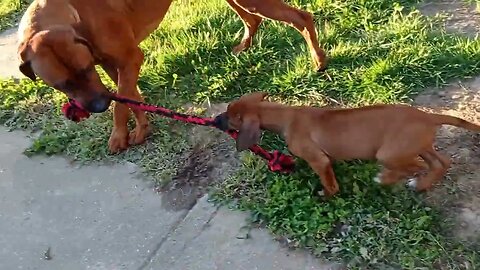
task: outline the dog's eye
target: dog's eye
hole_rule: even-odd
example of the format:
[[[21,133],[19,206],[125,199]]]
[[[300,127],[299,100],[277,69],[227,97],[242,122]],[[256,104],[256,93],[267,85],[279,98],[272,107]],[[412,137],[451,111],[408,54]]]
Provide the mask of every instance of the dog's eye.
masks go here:
[[[67,91],[71,91],[74,87],[74,83],[70,80],[66,80],[62,82],[54,85],[53,87],[59,90]]]
[[[93,63],[84,68],[77,71],[76,72],[76,77],[78,78],[85,79],[88,73],[94,70],[95,68],[94,64]]]
[[[240,114],[236,114],[235,117],[235,119],[240,120],[241,118]]]

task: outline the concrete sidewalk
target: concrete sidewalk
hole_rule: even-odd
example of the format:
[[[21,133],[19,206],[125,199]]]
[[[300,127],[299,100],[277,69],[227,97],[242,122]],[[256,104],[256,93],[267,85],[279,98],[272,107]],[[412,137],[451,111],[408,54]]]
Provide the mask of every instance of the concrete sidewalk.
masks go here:
[[[77,168],[61,157],[40,157],[28,158],[21,153],[31,142],[23,132],[9,132],[0,126],[0,270],[27,269],[57,270],[98,269],[214,270],[289,269],[293,270],[314,269],[340,269],[336,265],[323,263],[305,252],[287,250],[274,241],[268,231],[257,229],[251,230],[247,239],[237,239],[238,234],[243,234],[246,214],[215,207],[203,197],[189,210],[171,211],[162,201],[162,196],[154,191],[150,181],[136,178],[137,167],[132,164],[109,166],[93,166]],[[0,77],[12,76],[21,77],[17,67],[15,29],[0,35]]]
[[[288,250],[282,247],[264,230],[252,229],[247,239],[237,239],[245,223],[246,214],[212,206],[204,197],[190,210],[172,212],[165,209],[162,204],[161,195],[155,192],[150,182],[135,177],[136,168],[133,164],[110,166],[92,166],[76,168],[60,157],[39,157],[29,158],[21,153],[31,142],[21,132],[7,132],[4,128],[0,129],[0,269],[157,269],[162,270],[265,269],[334,269],[333,265],[325,264],[304,252]]]

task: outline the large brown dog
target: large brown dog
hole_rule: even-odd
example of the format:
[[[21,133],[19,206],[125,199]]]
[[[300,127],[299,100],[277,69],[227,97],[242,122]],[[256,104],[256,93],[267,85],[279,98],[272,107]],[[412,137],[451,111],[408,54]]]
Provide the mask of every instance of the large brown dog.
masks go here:
[[[117,85],[120,94],[138,100],[143,100],[137,88],[137,80],[144,55],[137,45],[158,27],[173,0],[36,0],[31,4],[22,18],[19,29],[19,47],[18,52],[21,59],[20,71],[34,81],[37,75],[47,84],[65,93],[80,102],[89,112],[104,112],[109,106],[111,101],[108,97],[106,88],[102,83],[94,67],[99,64]],[[284,22],[296,28],[305,38],[317,70],[323,70],[326,66],[326,55],[319,47],[312,14],[292,7],[279,0],[226,0],[229,5],[243,20],[245,27],[245,34],[240,44],[234,48],[234,52],[238,53],[251,46],[252,40],[263,18],[267,18]],[[127,125],[130,110],[125,106],[117,103],[114,108],[114,125],[108,146],[113,153],[126,149],[131,144],[143,143],[149,130],[149,124],[144,112],[134,111],[137,126],[129,135]]]
[[[339,189],[331,164],[335,160],[349,160],[353,159],[376,160],[382,164],[383,168],[377,179],[381,184],[393,184],[408,176],[412,176],[427,170],[425,174],[409,181],[409,185],[419,191],[427,190],[443,177],[450,165],[450,160],[437,152],[433,146],[437,128],[442,125],[452,125],[474,131],[480,132],[480,126],[452,116],[427,113],[406,105],[379,105],[350,109],[315,108],[309,107],[293,107],[265,101],[266,93],[246,94],[238,100],[230,103],[226,112],[219,115],[216,119],[223,129],[231,128],[240,131],[236,142],[238,151],[244,150],[260,141],[261,129],[270,130],[283,136],[291,153],[305,160],[319,176],[326,196],[334,195]]]

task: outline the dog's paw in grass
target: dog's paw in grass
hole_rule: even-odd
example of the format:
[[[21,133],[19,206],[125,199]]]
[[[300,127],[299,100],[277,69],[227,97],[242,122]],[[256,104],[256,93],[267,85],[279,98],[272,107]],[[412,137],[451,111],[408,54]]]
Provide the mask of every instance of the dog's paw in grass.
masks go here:
[[[373,179],[374,182],[380,184],[382,183],[381,179],[381,175],[379,172]]]
[[[411,190],[416,190],[417,184],[417,178],[412,178],[408,179],[406,183],[406,187]]]

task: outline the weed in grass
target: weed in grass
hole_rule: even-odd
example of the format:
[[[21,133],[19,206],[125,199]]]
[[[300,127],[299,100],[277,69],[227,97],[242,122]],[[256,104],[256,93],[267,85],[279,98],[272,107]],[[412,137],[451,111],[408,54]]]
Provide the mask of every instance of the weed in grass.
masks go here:
[[[237,56],[232,55],[231,48],[239,42],[243,31],[241,22],[222,0],[200,0],[186,3],[175,2],[158,30],[142,43],[145,59],[139,83],[147,101],[180,110],[185,103],[226,102],[252,91],[263,90],[285,103],[320,105],[332,103],[353,106],[376,103],[406,102],[424,87],[441,85],[451,79],[471,76],[480,73],[480,41],[446,34],[433,23],[412,8],[417,1],[359,0],[335,1],[289,1],[314,13],[318,25],[320,42],[332,58],[326,74],[313,73],[306,45],[299,33],[279,23],[264,21],[251,49]],[[336,164],[335,170],[341,185],[341,194],[332,200],[323,201],[315,194],[319,187],[318,178],[304,162],[300,162],[297,171],[291,175],[280,175],[267,172],[262,161],[248,154],[240,173],[218,187],[215,198],[220,201],[236,202],[237,207],[250,210],[274,232],[292,240],[295,245],[310,247],[315,253],[344,259],[352,267],[384,268],[388,266],[405,269],[416,267],[438,268],[461,268],[461,262],[467,261],[472,265],[479,265],[478,249],[467,246],[457,245],[443,234],[444,222],[435,208],[424,205],[421,195],[411,193],[401,187],[381,188],[370,181],[378,169],[374,163],[354,162]],[[175,174],[178,164],[177,153],[190,149],[188,141],[190,126],[152,117],[154,133],[147,144],[135,147],[117,156],[107,155],[107,142],[112,123],[110,111],[79,124],[69,123],[60,116],[60,107],[65,98],[40,83],[3,81],[0,93],[0,120],[10,126],[43,130],[42,134],[28,151],[32,154],[42,152],[52,154],[65,153],[81,161],[102,160],[127,160],[138,163],[159,181]],[[265,134],[262,144],[266,148],[285,149],[284,142],[276,136]]]

